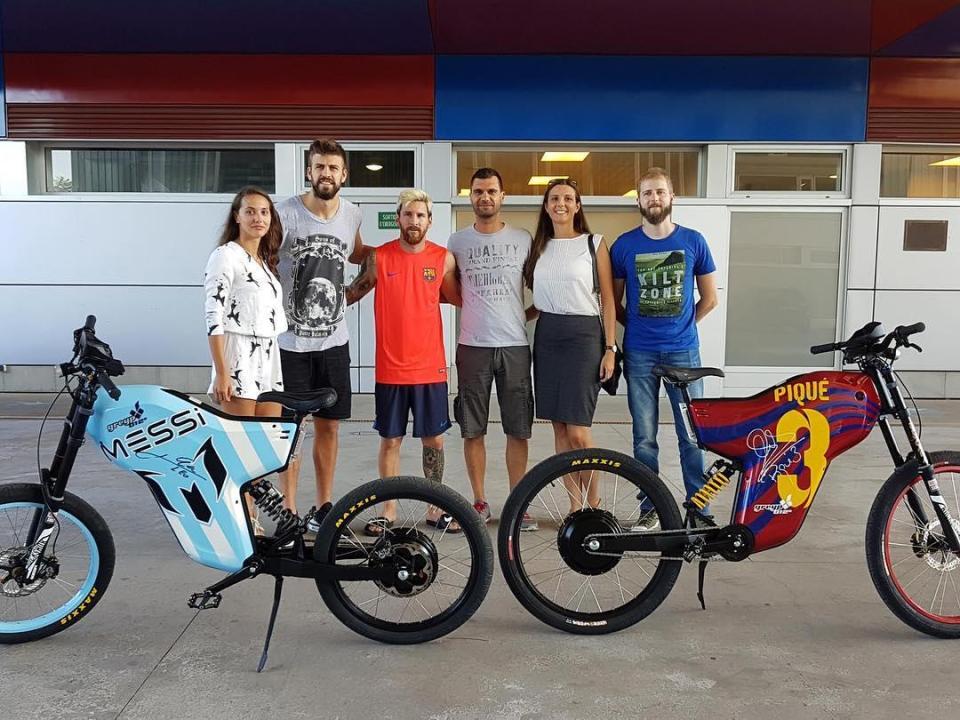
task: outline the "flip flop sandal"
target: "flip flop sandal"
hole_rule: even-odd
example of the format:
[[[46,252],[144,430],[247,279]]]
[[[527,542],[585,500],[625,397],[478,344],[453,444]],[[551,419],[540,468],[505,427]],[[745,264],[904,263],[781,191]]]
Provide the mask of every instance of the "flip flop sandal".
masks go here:
[[[373,537],[381,537],[386,530],[392,528],[396,522],[392,519],[390,519],[383,516],[378,516],[367,522],[363,531],[366,536]]]
[[[441,516],[434,520],[427,518],[426,521],[427,525],[437,528],[439,530],[454,534],[463,532],[463,530],[450,514],[442,514]]]

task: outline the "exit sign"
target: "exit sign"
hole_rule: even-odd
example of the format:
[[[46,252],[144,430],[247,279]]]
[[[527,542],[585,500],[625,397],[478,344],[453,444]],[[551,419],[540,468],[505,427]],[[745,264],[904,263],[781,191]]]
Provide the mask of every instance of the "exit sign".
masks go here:
[[[383,230],[392,230],[399,229],[396,212],[386,211],[384,212],[378,212],[378,229]]]

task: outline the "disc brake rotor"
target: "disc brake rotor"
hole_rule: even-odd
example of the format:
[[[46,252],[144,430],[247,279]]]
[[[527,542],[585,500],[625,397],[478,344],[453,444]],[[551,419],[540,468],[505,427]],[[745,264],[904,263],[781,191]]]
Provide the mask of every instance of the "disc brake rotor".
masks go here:
[[[45,585],[48,578],[56,575],[55,562],[51,565],[47,559],[41,560],[42,566],[37,578],[29,582],[24,582],[26,571],[24,560],[25,553],[23,548],[10,548],[0,552],[0,596],[18,598],[28,596],[38,591]]]
[[[960,566],[960,558],[947,547],[946,539],[940,531],[941,526],[939,520],[933,520],[915,533],[912,538],[915,554],[920,557],[932,568],[941,572],[951,571]],[[955,532],[960,536],[960,518],[951,518],[951,524]]]

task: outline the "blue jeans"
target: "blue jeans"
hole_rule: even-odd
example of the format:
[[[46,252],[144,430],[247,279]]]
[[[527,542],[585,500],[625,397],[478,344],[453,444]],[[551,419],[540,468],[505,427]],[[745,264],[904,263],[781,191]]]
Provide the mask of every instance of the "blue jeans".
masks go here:
[[[628,388],[628,403],[633,425],[633,456],[655,472],[659,473],[657,432],[659,416],[659,406],[658,402],[660,379],[652,374],[652,368],[658,364],[680,367],[701,367],[698,349],[686,351],[657,352],[653,351],[625,351],[624,372]],[[665,383],[666,391],[671,404],[677,436],[681,467],[687,500],[703,486],[704,453],[688,436],[682,418],[680,404],[684,401],[681,391],[670,383]],[[688,392],[691,398],[701,398],[703,393],[702,379],[688,385]]]

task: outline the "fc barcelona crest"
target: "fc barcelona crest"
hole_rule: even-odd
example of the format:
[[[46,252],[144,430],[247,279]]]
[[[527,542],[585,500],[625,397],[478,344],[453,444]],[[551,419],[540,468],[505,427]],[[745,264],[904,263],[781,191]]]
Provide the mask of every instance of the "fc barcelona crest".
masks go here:
[[[427,282],[431,282],[435,281],[437,274],[435,268],[429,267],[425,267],[423,270],[423,279]]]

